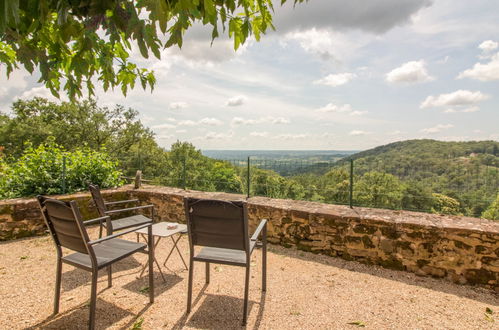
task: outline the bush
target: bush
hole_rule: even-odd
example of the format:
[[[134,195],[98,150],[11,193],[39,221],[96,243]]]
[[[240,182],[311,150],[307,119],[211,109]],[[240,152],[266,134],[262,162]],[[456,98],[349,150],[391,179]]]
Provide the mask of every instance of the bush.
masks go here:
[[[487,209],[482,215],[482,218],[493,220],[499,220],[499,194],[498,194],[496,199],[495,200]]]
[[[0,198],[12,198],[30,196],[41,194],[55,194],[70,193],[87,189],[89,183],[97,184],[103,187],[117,186],[123,184],[120,178],[121,172],[117,170],[117,163],[111,160],[105,152],[94,151],[87,148],[77,149],[72,152],[65,152],[63,148],[51,141],[34,148],[29,144],[18,161],[7,162],[3,159],[0,163]],[[63,168],[64,158],[66,168],[64,181]]]
[[[441,194],[433,193],[434,200],[434,204],[431,210],[433,213],[453,215],[463,215],[460,211],[460,205],[459,201],[451,197]]]

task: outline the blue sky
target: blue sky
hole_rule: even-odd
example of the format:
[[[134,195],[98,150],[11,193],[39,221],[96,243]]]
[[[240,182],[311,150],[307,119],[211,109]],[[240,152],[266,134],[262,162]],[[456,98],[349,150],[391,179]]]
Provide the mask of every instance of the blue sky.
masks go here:
[[[444,0],[311,0],[294,8],[291,4],[280,7],[276,5],[275,20],[277,31],[268,33],[258,42],[251,40],[235,53],[227,36],[218,39],[210,46],[211,32],[202,26],[195,26],[187,32],[182,50],[168,49],[163,52],[161,60],[144,60],[134,55],[141,65],[155,70],[158,84],[153,92],[136,89],[125,98],[118,91],[109,93],[97,90],[98,104],[109,106],[117,103],[137,109],[143,122],[154,130],[159,144],[168,148],[175,140],[188,141],[202,149],[365,149],[395,141],[418,138],[460,141],[473,140],[499,140],[499,2],[495,0],[460,1]],[[8,82],[2,73],[0,80],[0,109],[6,112],[14,99],[50,95],[45,88],[36,83],[37,77],[18,70]]]

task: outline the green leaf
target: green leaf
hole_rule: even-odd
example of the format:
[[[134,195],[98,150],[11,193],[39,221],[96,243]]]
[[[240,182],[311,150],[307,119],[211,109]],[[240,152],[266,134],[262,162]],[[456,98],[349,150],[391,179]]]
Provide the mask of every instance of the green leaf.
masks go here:
[[[349,322],[346,324],[353,325],[354,325],[358,327],[364,327],[367,325],[364,322],[360,321],[352,321],[354,322]]]
[[[216,9],[214,4],[212,0],[204,0],[205,17],[206,17],[211,21],[216,18]]]
[[[142,318],[137,319],[134,323],[130,329],[131,330],[140,330],[142,329],[142,325],[144,321],[145,320],[141,317]]]

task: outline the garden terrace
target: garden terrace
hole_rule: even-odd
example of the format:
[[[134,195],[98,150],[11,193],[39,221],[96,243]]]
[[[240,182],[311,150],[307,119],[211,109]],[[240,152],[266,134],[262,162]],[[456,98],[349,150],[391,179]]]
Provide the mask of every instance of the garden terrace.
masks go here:
[[[268,258],[268,292],[262,296],[260,289],[261,260],[259,251],[253,255],[248,328],[346,328],[364,325],[375,328],[398,328],[402,325],[420,328],[494,328],[499,308],[498,285],[499,223],[473,218],[442,216],[413,212],[367,209],[255,197],[248,200],[251,229],[261,217],[269,219],[269,239],[272,243]],[[194,306],[189,318],[185,316],[187,275],[178,256],[174,255],[166,270],[166,284],[156,272],[156,303],[147,305],[147,277],[138,278],[140,268],[146,261],[146,256],[138,255],[122,261],[115,268],[113,288],[107,290],[105,272],[99,277],[97,312],[97,327],[126,328],[143,319],[143,328],[238,328],[241,321],[243,278],[240,268],[214,265],[211,283],[204,289],[204,271],[195,271]],[[56,258],[53,244],[48,236],[42,236],[0,242],[1,309],[4,315],[0,323],[1,328],[62,328],[87,327],[90,279],[87,273],[64,264],[60,316],[51,317]],[[165,220],[184,222],[182,198],[188,196],[243,200],[243,196],[218,193],[203,193],[163,187],[146,187],[135,190],[128,186],[115,190],[104,191],[106,199],[136,198],[156,206],[157,221]],[[44,229],[34,200],[21,199],[0,202],[0,230],[3,239],[42,233]],[[77,200],[86,218],[94,216],[88,193],[60,197]],[[160,243],[156,251],[159,260],[164,260],[170,244],[165,240]],[[181,252],[188,254],[187,238],[180,240]],[[91,231],[92,238],[98,234],[94,227]]]

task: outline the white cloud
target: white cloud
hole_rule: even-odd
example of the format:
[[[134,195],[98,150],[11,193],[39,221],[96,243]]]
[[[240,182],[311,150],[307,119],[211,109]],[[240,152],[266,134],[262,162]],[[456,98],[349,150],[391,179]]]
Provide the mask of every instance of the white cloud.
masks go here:
[[[204,139],[208,140],[223,139],[229,139],[233,137],[234,136],[234,132],[232,131],[227,132],[229,133],[213,132],[208,132],[204,137]]]
[[[368,132],[360,130],[352,130],[349,134],[349,135],[354,136],[360,136],[367,135],[368,133]]]
[[[199,121],[200,126],[201,125],[215,126],[219,126],[224,124],[223,123],[221,120],[214,118],[204,118]]]
[[[198,126],[199,124],[198,122],[190,120],[183,120],[178,122],[178,126]]]
[[[352,116],[360,116],[365,114],[369,112],[367,111],[353,111],[349,114]]]
[[[267,132],[258,132],[254,131],[256,132],[252,132],[248,135],[255,137],[266,137],[270,134]]]
[[[264,117],[261,119],[265,122],[269,122],[272,124],[289,124],[290,122],[290,120],[286,118],[282,117],[277,117],[267,116],[269,117]]]
[[[318,112],[322,112],[326,113],[330,112],[341,113],[352,112],[353,110],[351,105],[349,104],[337,105],[333,103],[328,103],[327,105],[316,110]]]
[[[244,104],[247,100],[247,97],[243,95],[239,95],[229,99],[226,103],[226,106],[232,106],[232,107],[236,106],[240,106]]]
[[[471,106],[473,107],[469,107],[462,109],[460,109],[450,108],[443,111],[445,113],[470,113],[479,111],[479,107],[477,106]]]
[[[394,69],[386,74],[386,80],[391,83],[400,83],[398,82],[407,83],[413,83],[430,81],[434,79],[434,77],[430,76],[427,70],[425,60],[420,60],[418,61],[412,61],[405,63],[399,67]]]
[[[487,41],[483,41],[478,47],[480,49],[485,52],[489,52],[494,50],[498,48],[499,47],[499,43],[492,40],[485,40]]]
[[[26,91],[21,94],[21,99],[30,99],[36,97],[40,97],[48,99],[50,101],[57,102],[64,101],[68,101],[68,98],[63,94],[65,93],[61,93],[61,100],[60,100],[53,96],[49,89],[48,89],[44,86],[40,86],[38,87],[34,87]]]
[[[475,79],[481,81],[486,81],[499,80],[499,53],[496,53],[491,57],[489,62],[484,64],[476,63],[473,67],[462,72],[458,75],[457,79],[468,78]]]
[[[474,105],[482,101],[487,100],[490,96],[482,93],[479,91],[459,90],[454,92],[446,94],[441,94],[438,96],[429,96],[421,103],[420,108],[440,107],[447,106],[463,106]]]
[[[281,134],[273,137],[273,139],[285,140],[289,140],[304,139],[309,137],[311,135],[307,134]]]
[[[170,140],[174,138],[174,136],[172,135],[161,135],[157,136],[158,139],[163,140]]]
[[[434,127],[421,129],[420,131],[424,133],[431,134],[438,133],[442,131],[453,127],[453,125],[451,124],[439,124],[435,126]]]
[[[357,55],[359,49],[369,42],[370,39],[365,35],[356,32],[353,39],[351,35],[335,32],[325,29],[316,29],[315,27],[307,30],[299,30],[285,34],[285,39],[297,41],[302,48],[307,52],[319,56],[322,60],[329,61],[341,61],[347,59],[351,59]]]
[[[180,126],[187,126],[191,127],[198,126],[219,126],[224,124],[221,120],[214,118],[204,118],[197,121],[189,120],[183,120],[178,122],[177,125]]]
[[[350,104],[337,105],[333,103],[328,103],[327,105],[316,110],[316,112],[325,113],[342,113],[347,114],[351,116],[360,116],[364,114],[368,113],[368,111],[361,111],[355,110],[355,112]]]
[[[252,125],[260,124],[264,123],[276,125],[283,124],[289,124],[290,120],[283,117],[277,117],[267,116],[265,117],[261,117],[257,119],[247,119],[240,117],[234,117],[231,122],[231,126]]]
[[[174,131],[179,134],[187,133],[187,130],[183,129],[179,129],[179,130]]]
[[[340,73],[338,74],[330,74],[327,76],[321,79],[314,81],[314,84],[320,84],[334,87],[343,85],[347,83],[356,77],[356,74],[352,73]]]
[[[166,124],[166,123],[164,124],[160,124],[151,126],[152,129],[172,129],[176,127],[177,126],[170,124]]]
[[[172,102],[169,104],[169,108],[174,110],[183,109],[188,107],[188,104],[185,102]]]

